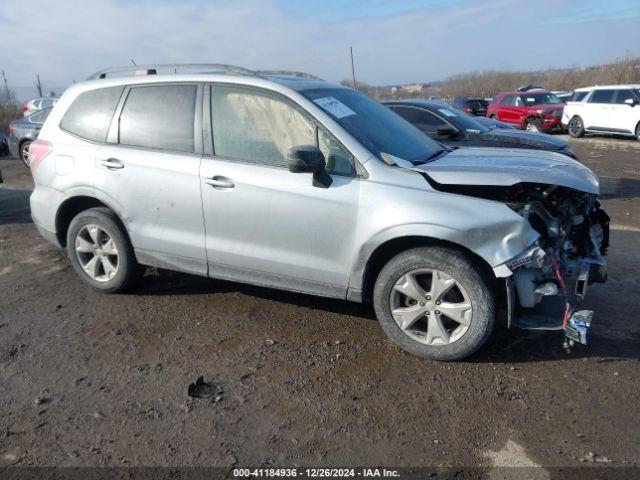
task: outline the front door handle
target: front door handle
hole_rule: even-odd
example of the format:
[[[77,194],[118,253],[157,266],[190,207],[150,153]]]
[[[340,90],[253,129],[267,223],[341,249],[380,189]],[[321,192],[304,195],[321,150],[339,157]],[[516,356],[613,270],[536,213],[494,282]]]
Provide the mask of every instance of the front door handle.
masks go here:
[[[102,160],[101,159],[100,164],[108,169],[112,170],[123,169],[125,165],[124,164],[121,160],[114,158],[108,158],[110,159]]]
[[[203,182],[217,189],[227,189],[234,188],[235,184],[229,179],[223,176],[216,176],[204,179]]]

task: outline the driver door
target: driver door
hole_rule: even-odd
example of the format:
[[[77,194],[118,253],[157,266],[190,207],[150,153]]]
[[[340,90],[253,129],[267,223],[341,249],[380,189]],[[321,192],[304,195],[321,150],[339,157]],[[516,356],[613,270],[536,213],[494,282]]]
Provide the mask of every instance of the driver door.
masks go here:
[[[341,297],[346,294],[353,256],[359,197],[359,180],[351,157],[328,132],[292,101],[275,92],[244,86],[213,85],[205,98],[205,123],[210,122],[212,138],[205,132],[205,152],[200,171],[206,238],[206,249],[210,276],[310,293]],[[328,188],[314,186],[311,174],[288,172],[287,153],[289,148],[301,145],[318,145],[319,131],[321,139],[320,146],[329,162],[328,169],[333,181]]]

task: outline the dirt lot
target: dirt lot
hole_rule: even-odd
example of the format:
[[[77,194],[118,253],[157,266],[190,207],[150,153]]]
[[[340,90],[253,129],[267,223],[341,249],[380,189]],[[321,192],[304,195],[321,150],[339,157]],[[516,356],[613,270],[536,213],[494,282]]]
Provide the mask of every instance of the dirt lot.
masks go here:
[[[11,465],[106,466],[172,465],[267,466],[377,466],[481,467],[488,478],[496,465],[560,467],[592,465],[640,466],[639,397],[640,325],[640,141],[616,139],[582,139],[571,142],[578,156],[602,177],[604,206],[613,218],[608,284],[592,287],[587,305],[597,311],[590,346],[576,348],[571,357],[562,352],[560,334],[499,330],[483,350],[465,363],[444,364],[411,357],[389,343],[366,306],[165,272],[152,272],[138,292],[110,297],[93,291],[76,277],[63,253],[42,240],[30,220],[28,202],[31,180],[27,170],[16,160],[0,160],[5,183],[0,188],[0,467]],[[187,386],[201,375],[221,386],[215,400],[188,399]]]

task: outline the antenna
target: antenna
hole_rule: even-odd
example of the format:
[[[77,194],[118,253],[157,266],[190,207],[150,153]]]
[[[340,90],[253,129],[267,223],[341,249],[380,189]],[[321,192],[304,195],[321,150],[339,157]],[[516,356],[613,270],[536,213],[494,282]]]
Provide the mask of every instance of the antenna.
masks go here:
[[[352,71],[353,87],[354,90],[357,90],[357,86],[356,82],[354,65],[353,48],[354,47],[350,46],[351,67]]]

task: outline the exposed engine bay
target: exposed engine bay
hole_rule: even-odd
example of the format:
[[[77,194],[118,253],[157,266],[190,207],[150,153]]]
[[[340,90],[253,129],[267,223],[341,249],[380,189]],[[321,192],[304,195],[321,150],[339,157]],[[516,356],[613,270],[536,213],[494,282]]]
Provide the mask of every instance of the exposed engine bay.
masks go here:
[[[596,195],[561,186],[532,183],[521,183],[511,186],[441,185],[428,177],[429,183],[437,190],[502,202],[527,220],[540,235],[539,239],[527,250],[506,264],[513,273],[506,281],[509,325],[527,329],[548,330],[565,330],[564,348],[568,349],[576,342],[587,344],[586,334],[594,312],[576,309],[591,283],[605,283],[607,276],[606,264],[604,260],[609,244],[609,216],[601,209]]]

